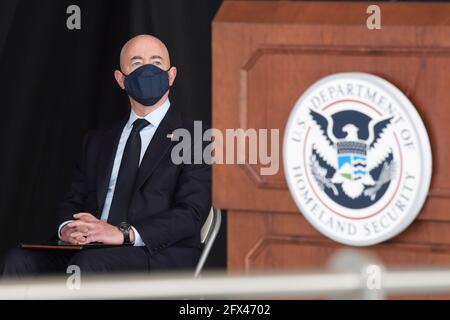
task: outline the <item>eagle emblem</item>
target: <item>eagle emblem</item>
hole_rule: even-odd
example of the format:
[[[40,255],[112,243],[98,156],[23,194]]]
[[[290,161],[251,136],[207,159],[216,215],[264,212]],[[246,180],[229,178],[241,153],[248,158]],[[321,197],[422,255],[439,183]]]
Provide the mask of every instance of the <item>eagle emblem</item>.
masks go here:
[[[394,173],[395,164],[390,144],[387,139],[389,128],[392,122],[392,117],[384,118],[380,120],[371,119],[365,122],[354,123],[350,122],[344,123],[338,129],[340,136],[335,135],[336,130],[334,126],[335,122],[332,117],[310,109],[309,113],[313,121],[313,130],[316,130],[316,138],[312,145],[313,151],[311,158],[312,173],[321,188],[330,190],[332,197],[339,198],[342,192],[350,200],[366,197],[366,201],[374,202],[383,186],[390,181]],[[362,113],[354,111],[346,111],[353,112],[355,119]],[[366,132],[364,137],[360,132],[362,128]],[[347,119],[352,118],[347,115]]]
[[[319,232],[335,241],[351,246],[368,246],[382,242],[399,234],[412,222],[420,211],[428,195],[432,170],[432,153],[426,129],[414,105],[402,91],[387,80],[372,74],[360,72],[343,72],[326,76],[311,84],[302,94],[294,105],[285,128],[283,144],[283,167],[288,188],[300,212]]]

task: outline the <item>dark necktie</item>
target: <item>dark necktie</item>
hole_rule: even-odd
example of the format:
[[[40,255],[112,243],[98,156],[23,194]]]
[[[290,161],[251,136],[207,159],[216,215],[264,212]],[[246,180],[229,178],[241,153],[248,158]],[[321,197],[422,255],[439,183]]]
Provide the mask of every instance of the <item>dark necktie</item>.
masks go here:
[[[140,131],[150,123],[144,119],[138,119],[134,121],[132,130],[127,140],[125,147],[118,174],[110,210],[107,222],[113,225],[117,225],[122,222],[127,221],[128,211],[131,199],[134,192],[134,187],[139,165],[141,149],[141,144]]]

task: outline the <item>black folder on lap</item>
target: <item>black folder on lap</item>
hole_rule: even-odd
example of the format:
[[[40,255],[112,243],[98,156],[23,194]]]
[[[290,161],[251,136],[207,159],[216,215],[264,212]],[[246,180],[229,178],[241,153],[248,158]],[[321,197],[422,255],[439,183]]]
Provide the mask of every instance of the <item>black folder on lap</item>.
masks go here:
[[[133,244],[114,245],[108,244],[98,243],[100,242],[85,244],[71,244],[60,240],[40,243],[21,243],[20,246],[22,248],[33,249],[56,250],[77,250],[92,249],[99,248],[118,247],[129,246]]]

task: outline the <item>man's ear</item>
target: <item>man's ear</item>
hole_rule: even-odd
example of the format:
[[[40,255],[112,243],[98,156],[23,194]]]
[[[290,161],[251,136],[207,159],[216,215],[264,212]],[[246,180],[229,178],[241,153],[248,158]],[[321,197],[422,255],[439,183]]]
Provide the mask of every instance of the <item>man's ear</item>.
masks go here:
[[[171,67],[168,72],[169,78],[169,85],[172,86],[175,80],[177,73],[177,68],[175,67]]]
[[[122,72],[118,70],[115,70],[114,72],[114,76],[116,80],[116,81],[120,87],[120,88],[124,90],[125,89],[124,82],[124,78],[125,78]]]

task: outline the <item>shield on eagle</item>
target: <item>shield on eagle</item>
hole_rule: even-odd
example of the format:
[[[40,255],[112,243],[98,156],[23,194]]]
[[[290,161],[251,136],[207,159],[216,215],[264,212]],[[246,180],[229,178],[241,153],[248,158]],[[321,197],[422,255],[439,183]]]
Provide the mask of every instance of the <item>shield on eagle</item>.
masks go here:
[[[366,144],[361,142],[349,141],[342,141],[337,143],[338,161],[338,173],[344,178],[351,181],[358,180],[364,177],[367,172],[366,169],[367,162],[366,151]]]

